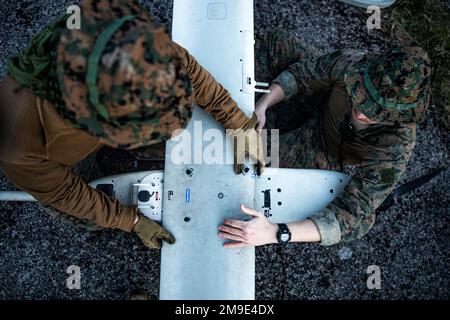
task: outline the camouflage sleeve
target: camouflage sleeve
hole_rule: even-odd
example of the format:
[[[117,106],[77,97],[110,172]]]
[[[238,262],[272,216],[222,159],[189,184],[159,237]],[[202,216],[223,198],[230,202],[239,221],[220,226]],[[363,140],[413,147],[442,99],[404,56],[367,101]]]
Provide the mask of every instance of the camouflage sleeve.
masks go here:
[[[321,245],[331,245],[343,241],[350,241],[364,236],[372,227],[375,221],[375,211],[383,202],[393,190],[396,184],[400,179],[405,170],[415,144],[416,134],[416,126],[412,124],[403,126],[394,130],[386,130],[385,132],[371,138],[371,143],[368,147],[366,158],[353,176],[341,195],[337,197],[328,207],[311,218],[319,230],[321,237]]]
[[[330,245],[335,244],[341,241],[350,241],[364,236],[372,227],[375,221],[375,211],[393,190],[396,183],[400,178],[406,167],[407,160],[400,160],[398,161],[374,162],[364,164],[352,178],[341,195],[334,200],[327,208],[310,218],[316,225],[321,235],[321,245]]]
[[[309,60],[302,60],[291,65],[276,78],[271,82],[279,84],[282,87],[285,94],[285,98],[288,99],[297,94],[306,95],[311,95],[328,89],[333,86],[336,80],[343,76],[343,72],[348,65],[358,56],[358,52],[348,51],[335,51],[335,52],[323,55],[317,58]]]
[[[235,129],[242,128],[250,122],[250,118],[246,116],[244,112],[240,110],[237,104],[232,98],[229,92],[204,68],[203,68],[189,52],[180,46],[176,45],[177,50],[182,58],[184,66],[192,83],[193,91],[193,99],[196,104],[214,117],[216,121],[221,122],[226,129]]]

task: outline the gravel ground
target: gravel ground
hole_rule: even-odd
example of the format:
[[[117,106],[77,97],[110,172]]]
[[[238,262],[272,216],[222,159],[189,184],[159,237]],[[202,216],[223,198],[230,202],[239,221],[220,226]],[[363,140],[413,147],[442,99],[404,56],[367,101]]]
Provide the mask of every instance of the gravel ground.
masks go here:
[[[361,240],[329,247],[291,244],[281,250],[272,245],[257,249],[256,270],[256,299],[449,299],[449,240],[448,187],[449,173],[447,169],[430,182],[399,200],[387,211],[380,214],[374,227],[366,237]],[[132,288],[144,288],[153,300],[158,298],[160,258],[159,252],[146,249],[135,235],[110,230],[88,233],[78,228],[65,225],[43,213],[37,204],[1,203],[0,211],[0,299],[124,299]],[[294,32],[323,52],[343,47],[351,47],[366,50],[379,51],[386,47],[387,41],[377,32],[368,32],[364,25],[367,15],[364,11],[335,1],[289,0],[255,0],[255,31],[263,31],[267,26],[278,27]],[[48,0],[12,1],[0,0],[0,76],[4,76],[6,56],[21,50],[28,40],[49,21],[74,2]],[[418,127],[418,141],[403,181],[408,181],[440,166],[448,166],[448,133],[440,131],[431,115]],[[136,167],[128,155],[118,151],[104,150],[99,156],[100,162],[106,163],[103,174],[110,174],[120,171],[150,169],[162,166],[157,163],[138,163]],[[141,1],[159,20],[170,28],[172,7],[172,1]],[[82,271],[82,290],[68,290],[65,282],[68,275],[65,270],[71,265],[79,265]],[[368,265],[379,265],[382,281],[380,290],[369,290],[366,285]],[[13,188],[5,177],[0,177],[0,191]]]

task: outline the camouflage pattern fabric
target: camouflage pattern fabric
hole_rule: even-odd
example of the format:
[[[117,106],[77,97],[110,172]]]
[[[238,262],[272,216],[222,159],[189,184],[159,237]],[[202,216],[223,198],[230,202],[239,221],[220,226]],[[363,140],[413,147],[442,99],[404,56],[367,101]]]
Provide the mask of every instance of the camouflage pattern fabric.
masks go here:
[[[255,35],[255,78],[257,81],[270,82],[292,64],[300,60],[309,59],[319,56],[319,52],[313,47],[309,46],[296,36],[282,29],[276,28],[266,32],[260,33]],[[278,129],[281,134],[297,129],[302,124],[315,112],[316,107],[322,98],[319,96],[302,96],[298,95],[279,103],[283,108],[275,107],[269,109],[266,115],[266,123],[265,128],[270,129]],[[263,95],[260,93],[256,93],[256,101]],[[286,118],[285,114],[295,114],[296,116]]]
[[[285,167],[311,169],[318,169],[338,171],[342,169],[339,159],[332,154],[327,148],[323,139],[321,123],[321,120],[319,116],[314,116],[309,119],[299,128],[290,132],[280,136],[280,167]]]
[[[300,128],[296,128],[290,132],[280,135],[280,167],[307,168],[316,168],[332,170],[339,170],[340,164],[337,158],[332,155],[326,147],[321,132],[321,125],[320,114],[324,112],[322,106],[313,106],[313,101],[303,101],[295,100],[294,104],[305,103],[301,108],[305,110],[295,110],[297,114],[305,118]],[[313,47],[307,44],[299,38],[282,29],[277,28],[255,36],[255,73],[258,80],[270,82],[290,66],[300,60],[309,60],[319,56],[319,52]],[[284,114],[290,101],[283,101],[281,108]],[[296,104],[295,109],[301,109]],[[284,128],[278,128],[282,133]]]
[[[267,59],[263,51],[263,57],[256,57],[257,63],[277,62],[268,67],[256,65],[256,70],[265,70],[271,76],[277,76],[273,82],[280,84],[285,92],[287,99],[299,95],[325,94],[328,98],[323,105],[313,106],[313,113],[299,128],[280,136],[280,167],[331,169],[341,171],[352,166],[341,159],[340,154],[331,150],[324,137],[328,131],[337,136],[337,140],[350,145],[357,143],[359,147],[351,150],[361,152],[352,177],[341,196],[337,197],[328,207],[311,218],[321,233],[321,245],[331,245],[343,241],[350,241],[364,236],[371,228],[375,221],[375,210],[392,191],[405,169],[415,143],[415,124],[384,124],[374,125],[366,129],[353,132],[349,137],[344,138],[338,128],[344,117],[353,106],[353,102],[347,91],[344,79],[356,62],[361,61],[363,54],[353,50],[343,50],[316,57],[301,59],[290,65],[289,63],[302,55],[294,50],[282,50],[272,49],[272,52],[288,52],[287,56],[280,54],[276,59]],[[275,48],[293,47],[293,40],[290,35],[283,39],[283,33],[277,31],[267,33],[263,39]],[[289,65],[284,71],[275,70],[277,65]],[[255,47],[260,48],[265,46],[257,42]]]
[[[148,12],[135,1],[115,0],[83,0],[81,4],[81,30],[64,29],[57,48],[57,72],[64,108],[58,108],[63,117],[108,145],[116,148],[131,149],[162,142],[169,138],[174,129],[185,127],[191,115],[191,87],[189,79],[182,68],[182,61],[165,29],[154,24]]]
[[[421,47],[407,47],[403,48],[395,47],[381,55],[367,55],[347,68],[344,76],[348,93],[351,97],[353,105],[366,116],[375,121],[392,123],[396,121],[404,123],[416,122],[422,119],[428,105],[430,94],[430,83],[432,72],[432,64],[428,55]]]
[[[303,59],[311,59],[319,55],[318,51],[313,47],[306,44],[302,40],[282,29],[276,28],[264,33],[257,34],[255,38],[255,74],[258,81],[263,81],[270,82],[283,71],[296,62]]]

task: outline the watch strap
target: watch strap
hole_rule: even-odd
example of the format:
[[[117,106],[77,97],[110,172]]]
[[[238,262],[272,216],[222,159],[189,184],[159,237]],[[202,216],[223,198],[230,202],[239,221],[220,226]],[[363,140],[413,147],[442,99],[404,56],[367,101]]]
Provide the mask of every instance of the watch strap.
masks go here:
[[[283,223],[279,223],[277,224],[278,226],[277,239],[279,244],[287,244],[291,239],[291,233],[287,225]],[[282,241],[281,237],[285,234],[287,234],[289,237],[287,241]]]

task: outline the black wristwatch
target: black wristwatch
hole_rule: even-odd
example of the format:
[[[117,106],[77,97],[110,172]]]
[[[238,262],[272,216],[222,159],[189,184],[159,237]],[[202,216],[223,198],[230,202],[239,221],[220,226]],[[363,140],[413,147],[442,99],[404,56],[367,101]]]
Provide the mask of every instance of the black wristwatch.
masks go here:
[[[284,245],[288,243],[291,239],[291,233],[289,229],[286,224],[279,223],[278,226],[277,239],[278,243]]]

